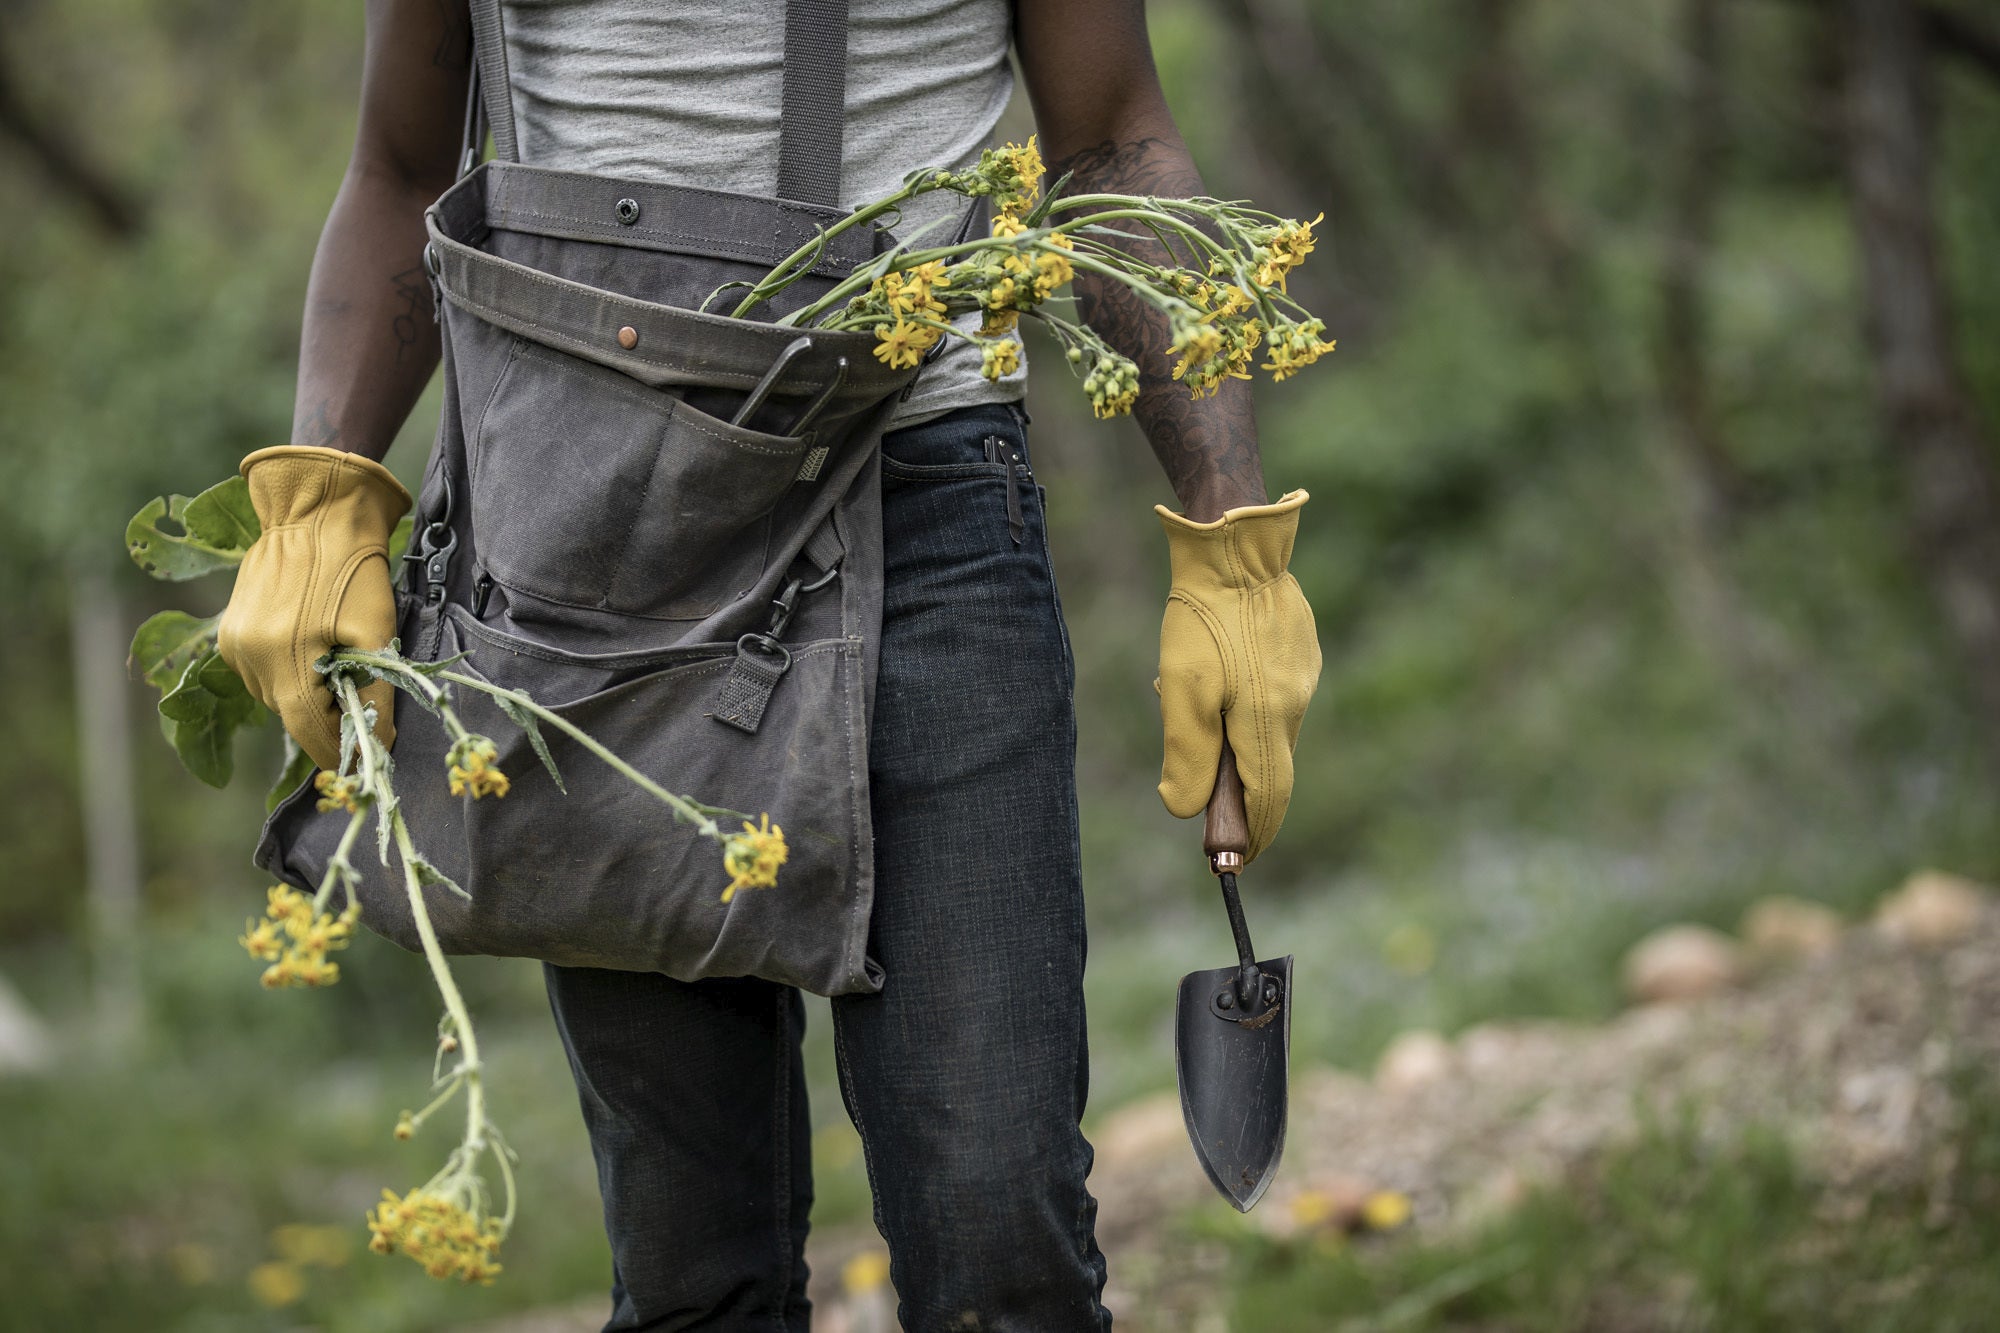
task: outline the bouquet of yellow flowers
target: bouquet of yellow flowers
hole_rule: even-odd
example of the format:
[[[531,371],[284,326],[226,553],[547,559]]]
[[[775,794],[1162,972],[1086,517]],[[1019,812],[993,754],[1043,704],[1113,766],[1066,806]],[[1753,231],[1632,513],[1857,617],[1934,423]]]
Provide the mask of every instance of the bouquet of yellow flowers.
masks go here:
[[[1195,398],[1210,396],[1228,379],[1247,379],[1261,346],[1267,359],[1260,366],[1281,382],[1334,349],[1324,326],[1286,293],[1287,275],[1314,250],[1317,222],[1285,219],[1238,203],[1205,198],[1169,199],[1102,193],[1064,195],[1061,180],[1045,197],[1040,189],[1044,166],[1034,137],[1024,144],[986,151],[977,165],[961,172],[926,170],[912,173],[895,193],[857,210],[780,264],[743,296],[731,314],[742,317],[810,270],[827,238],[852,228],[879,224],[911,199],[940,189],[993,202],[990,236],[931,248],[904,244],[811,303],[778,319],[780,325],[873,331],[877,357],[893,368],[913,368],[942,337],[965,337],[982,347],[984,374],[993,379],[1017,369],[1019,344],[1011,337],[1023,315],[1038,320],[1056,337],[1099,419],[1129,413],[1138,395],[1138,366],[1086,325],[1049,305],[1080,269],[1119,283],[1159,310],[1170,321],[1173,378],[1186,384]],[[1131,241],[1157,240],[1167,262],[1149,262]],[[977,332],[966,333],[950,317],[972,311],[983,313]]]

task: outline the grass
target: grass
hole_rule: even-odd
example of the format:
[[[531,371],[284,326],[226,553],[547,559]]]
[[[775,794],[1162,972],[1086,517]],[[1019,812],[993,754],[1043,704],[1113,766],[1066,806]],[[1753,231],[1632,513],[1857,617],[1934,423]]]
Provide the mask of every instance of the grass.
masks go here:
[[[1691,1112],[1673,1123],[1652,1122],[1633,1144],[1610,1153],[1559,1187],[1536,1192],[1512,1213],[1461,1239],[1370,1246],[1276,1241],[1236,1229],[1226,1232],[1234,1246],[1230,1327],[1272,1333],[1451,1330],[1622,1333],[1675,1329],[1746,1333],[1812,1328],[1870,1333],[1941,1333],[1989,1328],[2000,1294],[2000,1097],[1989,1074],[1963,1080],[1965,1114],[1944,1175],[1929,1188],[1838,1193],[1808,1177],[1781,1131],[1770,1127],[1743,1128],[1718,1141]]]

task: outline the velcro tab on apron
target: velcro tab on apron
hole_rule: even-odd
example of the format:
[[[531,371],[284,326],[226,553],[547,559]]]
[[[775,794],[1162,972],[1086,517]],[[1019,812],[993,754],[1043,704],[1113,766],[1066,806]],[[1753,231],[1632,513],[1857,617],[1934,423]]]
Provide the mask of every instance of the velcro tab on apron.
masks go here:
[[[771,695],[791,664],[789,650],[768,635],[746,634],[738,641],[736,657],[722,684],[712,716],[717,721],[754,735],[760,726]]]

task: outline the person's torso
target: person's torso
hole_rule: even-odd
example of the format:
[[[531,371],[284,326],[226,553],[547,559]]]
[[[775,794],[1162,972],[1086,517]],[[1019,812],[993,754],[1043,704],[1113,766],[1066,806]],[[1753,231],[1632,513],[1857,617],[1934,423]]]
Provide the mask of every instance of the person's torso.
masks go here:
[[[504,25],[521,160],[598,174],[762,195],[775,190],[785,41],[784,0],[715,0],[664,4],[657,0],[506,0]],[[988,142],[1012,91],[1009,0],[853,0],[850,10],[842,198],[851,205],[887,194],[914,168],[968,164]],[[939,197],[920,201],[949,209],[954,200]]]
[[[760,195],[775,192],[784,58],[785,0],[505,0],[503,24],[520,159],[528,163],[604,175]],[[842,174],[842,201],[853,206],[891,192],[916,167],[969,165],[989,143],[1014,86],[1009,65],[1012,0],[851,0]],[[970,401],[1018,399],[1021,373],[1001,385],[976,384],[978,349],[954,342],[924,375],[909,416]],[[911,202],[894,228],[899,236],[947,240],[964,200],[941,192]]]

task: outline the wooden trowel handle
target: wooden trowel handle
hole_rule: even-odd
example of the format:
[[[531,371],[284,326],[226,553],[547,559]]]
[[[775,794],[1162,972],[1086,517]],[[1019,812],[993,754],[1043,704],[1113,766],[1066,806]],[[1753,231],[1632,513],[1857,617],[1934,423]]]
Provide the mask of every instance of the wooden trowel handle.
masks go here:
[[[1248,847],[1249,838],[1244,792],[1231,748],[1225,740],[1222,749],[1214,791],[1207,806],[1204,833],[1204,849],[1209,855],[1212,870],[1218,874],[1235,872],[1241,869]]]

